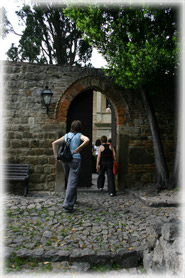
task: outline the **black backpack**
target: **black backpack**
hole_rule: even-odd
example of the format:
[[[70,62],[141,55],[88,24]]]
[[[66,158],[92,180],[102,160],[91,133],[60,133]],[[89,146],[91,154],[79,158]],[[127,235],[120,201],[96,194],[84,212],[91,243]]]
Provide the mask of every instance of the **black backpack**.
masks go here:
[[[72,161],[73,157],[70,149],[70,143],[71,141],[75,134],[72,137],[72,138],[68,138],[67,136],[67,140],[63,142],[62,146],[59,149],[57,157],[57,160],[60,160],[64,162],[68,162]]]

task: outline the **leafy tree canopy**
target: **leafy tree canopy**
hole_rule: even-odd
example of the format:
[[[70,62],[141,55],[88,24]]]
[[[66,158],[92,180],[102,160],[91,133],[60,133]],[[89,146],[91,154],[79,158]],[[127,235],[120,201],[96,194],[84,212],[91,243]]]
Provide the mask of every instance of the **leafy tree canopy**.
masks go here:
[[[70,6],[65,10],[65,14],[75,21],[78,28],[83,32],[84,36],[93,46],[97,48],[107,61],[109,70],[107,73],[114,78],[116,83],[127,88],[139,88],[143,87],[152,90],[156,87],[157,83],[161,86],[162,83],[166,86],[169,80],[174,80],[178,64],[177,15],[177,9],[160,6],[161,7],[131,6],[122,6],[116,7],[106,6],[91,5],[84,7],[78,7]]]
[[[82,65],[82,63],[86,64],[91,57],[92,53],[92,48],[87,41],[82,38],[82,32],[76,28],[75,23],[62,13],[65,6],[49,4],[44,5],[36,4],[32,6],[26,5],[22,7],[22,9],[16,12],[18,16],[25,25],[25,29],[22,34],[18,47],[13,46],[8,50],[7,54],[10,60],[23,62],[28,61],[28,62],[47,63],[53,64],[57,63],[63,65],[69,64],[72,65]]]
[[[3,19],[0,23],[1,33],[2,31],[1,35],[3,39],[7,36],[10,31],[10,22],[8,21],[7,14],[6,10],[5,10],[3,6],[1,10],[0,8],[1,16],[2,14],[2,19]]]

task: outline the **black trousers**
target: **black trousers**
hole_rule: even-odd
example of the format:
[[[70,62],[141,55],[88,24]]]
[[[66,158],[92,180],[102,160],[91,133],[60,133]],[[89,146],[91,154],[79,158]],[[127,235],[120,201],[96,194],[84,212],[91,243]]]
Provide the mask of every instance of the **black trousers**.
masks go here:
[[[111,193],[116,194],[115,185],[115,181],[113,173],[113,161],[100,161],[100,173],[98,177],[97,184],[98,189],[104,187],[105,177],[105,172],[107,172],[108,186],[108,191],[109,195]]]

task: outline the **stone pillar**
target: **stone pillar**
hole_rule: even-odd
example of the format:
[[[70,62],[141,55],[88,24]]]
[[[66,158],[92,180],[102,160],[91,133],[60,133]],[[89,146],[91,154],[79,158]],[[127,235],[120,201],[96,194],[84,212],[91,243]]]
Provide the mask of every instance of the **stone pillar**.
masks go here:
[[[62,163],[60,163],[57,161],[56,160],[56,165],[54,166],[56,166],[55,170],[56,168],[56,173],[55,188],[55,192],[60,193],[66,192],[65,191],[65,176],[63,168]],[[59,125],[58,138],[62,137],[66,132],[66,123],[59,123]]]
[[[119,191],[123,190],[127,185],[128,166],[128,150],[129,140],[129,136],[125,134],[118,134],[117,137],[117,144],[118,148],[117,153],[117,158],[119,165],[119,167],[117,177],[116,186]]]
[[[56,162],[56,177],[55,192],[60,193],[66,192],[65,191],[65,176],[62,164],[58,162]]]
[[[97,92],[97,122],[102,122],[102,94],[99,92]]]

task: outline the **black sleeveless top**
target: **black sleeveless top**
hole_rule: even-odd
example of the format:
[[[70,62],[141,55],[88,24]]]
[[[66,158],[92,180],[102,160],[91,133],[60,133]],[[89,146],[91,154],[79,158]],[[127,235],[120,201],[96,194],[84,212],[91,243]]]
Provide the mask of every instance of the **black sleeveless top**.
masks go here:
[[[105,151],[101,152],[101,159],[99,160],[104,161],[113,161],[113,154],[112,150],[110,150],[109,146],[111,145],[107,144],[104,144],[103,147],[104,145],[104,150]]]

